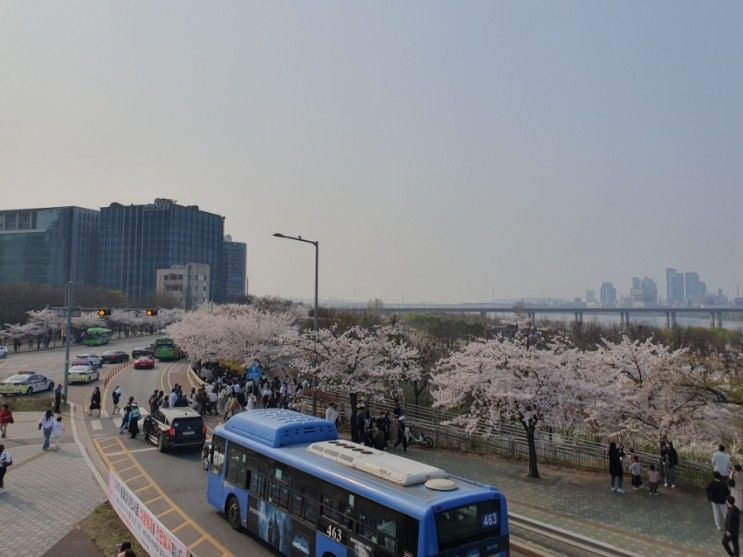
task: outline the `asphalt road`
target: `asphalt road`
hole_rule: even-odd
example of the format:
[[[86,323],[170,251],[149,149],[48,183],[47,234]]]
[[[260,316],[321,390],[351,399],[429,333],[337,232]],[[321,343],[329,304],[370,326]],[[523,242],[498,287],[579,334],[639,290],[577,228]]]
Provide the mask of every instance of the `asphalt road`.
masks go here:
[[[17,353],[11,353],[7,358],[0,360],[0,381],[22,370],[33,370],[52,379],[56,385],[64,381],[64,347],[50,349]],[[108,344],[103,346],[91,347],[84,345],[73,345],[69,353],[71,362],[77,354],[93,353],[100,356],[104,352],[112,350],[121,350],[130,354],[133,349],[151,344],[157,335],[149,335],[145,336],[138,336],[120,340],[115,338]],[[99,380],[87,385],[69,385],[69,401],[85,404],[89,398],[94,386],[98,386],[103,390],[103,382]],[[115,364],[104,364],[100,370],[102,375]]]

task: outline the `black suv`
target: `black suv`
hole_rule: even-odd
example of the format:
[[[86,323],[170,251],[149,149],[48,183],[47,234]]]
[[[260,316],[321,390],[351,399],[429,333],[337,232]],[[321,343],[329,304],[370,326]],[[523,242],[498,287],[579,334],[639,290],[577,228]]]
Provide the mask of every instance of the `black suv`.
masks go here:
[[[150,356],[154,357],[154,350],[150,347],[142,347],[140,348],[136,348],[132,350],[131,356],[132,360],[135,360],[141,356]]]
[[[145,418],[143,422],[143,430],[144,438],[157,445],[158,450],[162,452],[170,448],[181,447],[202,448],[205,442],[207,429],[201,415],[193,409],[186,407],[177,407],[175,408],[161,408]]]

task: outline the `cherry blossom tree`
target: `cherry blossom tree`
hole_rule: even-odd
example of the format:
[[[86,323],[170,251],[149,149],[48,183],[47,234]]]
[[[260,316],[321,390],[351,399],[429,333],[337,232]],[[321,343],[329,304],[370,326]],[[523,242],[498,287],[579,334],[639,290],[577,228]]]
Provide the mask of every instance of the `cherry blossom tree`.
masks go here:
[[[601,392],[610,395],[596,399],[588,409],[587,423],[604,436],[629,436],[651,442],[666,437],[688,439],[709,438],[711,431],[729,423],[729,413],[723,405],[715,404],[709,393],[688,387],[702,383],[715,373],[713,369],[693,364],[684,349],[674,350],[651,339],[630,341],[625,335],[620,342],[605,341],[593,355],[593,380]]]
[[[466,431],[473,434],[481,424],[491,424],[504,420],[514,420],[523,426],[528,444],[529,477],[539,478],[535,433],[538,425],[545,423],[570,428],[578,427],[583,419],[585,408],[595,391],[592,385],[584,379],[580,352],[558,337],[549,340],[536,338],[534,329],[521,329],[512,340],[500,336],[490,340],[476,340],[441,361],[432,378],[434,406],[451,409],[461,413],[452,423],[464,426]]]
[[[404,330],[398,325],[384,325],[370,328],[355,326],[345,330],[333,329],[307,330],[286,337],[287,353],[297,358],[295,364],[300,373],[313,376],[319,384],[336,387],[350,396],[352,436],[356,438],[356,418],[358,395],[362,393],[369,398],[380,398],[399,389],[402,382],[420,379],[419,355],[417,350],[405,342]]]
[[[180,320],[168,326],[166,332],[182,350],[186,352],[192,359],[207,362],[225,360],[246,366],[255,360],[260,361],[264,368],[270,368],[272,360],[279,356],[282,351],[283,335],[293,327],[298,315],[293,311],[263,311],[249,305],[228,304],[224,305],[204,304],[195,310],[185,313]]]

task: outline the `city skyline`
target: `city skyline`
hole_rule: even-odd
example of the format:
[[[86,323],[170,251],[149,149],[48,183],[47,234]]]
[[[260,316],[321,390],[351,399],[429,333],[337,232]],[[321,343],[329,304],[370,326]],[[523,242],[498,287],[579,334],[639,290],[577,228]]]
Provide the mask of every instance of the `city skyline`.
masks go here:
[[[743,39],[737,26],[743,7],[733,2],[702,5],[670,3],[599,5],[581,1],[539,6],[519,3],[324,5],[241,4],[220,10],[190,2],[177,6],[82,3],[62,6],[7,2],[0,20],[0,58],[9,77],[0,90],[0,179],[4,209],[46,206],[104,207],[113,199],[125,205],[165,197],[226,216],[226,232],[250,245],[250,292],[306,299],[312,297],[314,266],[313,250],[271,238],[275,231],[320,241],[320,298],[441,303],[518,297],[574,297],[611,280],[622,292],[632,275],[653,277],[664,291],[666,262],[703,273],[707,284],[731,294],[743,279],[743,258],[737,257],[743,226],[739,217],[743,142],[743,74],[732,71],[743,53]]]

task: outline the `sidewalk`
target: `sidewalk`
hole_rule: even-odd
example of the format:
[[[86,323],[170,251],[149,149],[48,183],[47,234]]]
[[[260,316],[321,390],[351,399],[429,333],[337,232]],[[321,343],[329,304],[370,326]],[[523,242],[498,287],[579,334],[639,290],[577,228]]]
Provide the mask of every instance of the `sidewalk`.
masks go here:
[[[546,466],[540,466],[541,480],[531,480],[526,477],[527,466],[525,462],[509,461],[493,456],[482,456],[438,450],[427,450],[413,446],[404,456],[439,467],[453,474],[496,486],[506,495],[510,512],[522,515],[587,536],[648,557],[663,556],[709,556],[723,554],[720,545],[721,533],[715,529],[711,510],[703,491],[699,489],[673,489],[660,487],[660,496],[651,496],[646,489],[636,492],[631,489],[629,474],[624,476],[626,493],[618,494],[610,491],[609,476],[582,472],[573,472]],[[399,450],[394,454],[404,454]]]
[[[105,500],[105,495],[94,479],[73,438],[70,413],[63,414],[66,431],[59,452],[41,450],[42,436],[37,425],[41,413],[37,412],[14,412],[15,423],[9,426],[7,438],[2,441],[14,462],[5,475],[5,492],[0,494],[0,507],[3,511],[3,542],[0,548],[0,556],[16,557],[44,555],[64,537],[97,506]]]

